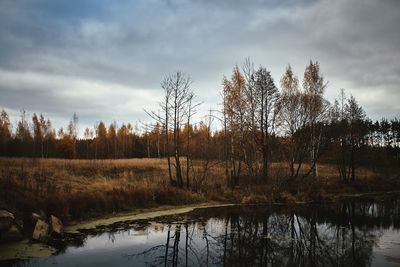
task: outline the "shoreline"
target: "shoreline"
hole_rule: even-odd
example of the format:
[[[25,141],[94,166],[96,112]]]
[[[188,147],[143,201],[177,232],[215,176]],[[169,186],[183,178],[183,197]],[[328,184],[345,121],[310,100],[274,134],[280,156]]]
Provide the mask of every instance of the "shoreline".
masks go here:
[[[86,219],[81,221],[71,221],[68,226],[65,226],[64,231],[67,233],[79,233],[79,229],[86,230],[94,229],[99,226],[108,226],[120,222],[147,219],[151,219],[162,216],[182,214],[201,208],[226,207],[232,206],[271,205],[295,205],[319,203],[327,203],[327,204],[348,199],[358,199],[366,197],[377,197],[400,194],[400,190],[396,190],[392,191],[385,191],[361,193],[351,193],[335,195],[330,195],[332,196],[331,200],[319,201],[296,201],[292,203],[278,202],[252,203],[235,203],[213,202],[203,202],[195,204],[179,205],[163,205],[153,208],[136,209],[132,211],[101,215],[97,218]]]
[[[162,216],[174,215],[179,214],[183,214],[194,210],[200,208],[208,208],[241,205],[240,203],[230,203],[208,202],[203,202],[203,203],[183,205],[162,205],[154,208],[140,209],[133,210],[129,212],[122,212],[113,214],[109,216],[110,214],[97,218],[89,219],[81,221],[72,221],[69,225],[64,228],[64,232],[73,234],[75,233],[79,233],[79,230],[87,230],[94,229],[100,226],[108,226],[119,222],[140,220],[151,219]]]
[[[133,222],[141,220],[148,220],[163,216],[169,216],[187,213],[197,209],[220,207],[243,206],[283,205],[303,205],[320,203],[321,204],[327,204],[350,199],[359,199],[371,197],[376,198],[393,195],[400,195],[400,190],[394,191],[373,192],[365,193],[343,194],[335,196],[329,201],[324,201],[318,202],[312,201],[304,202],[298,201],[291,203],[280,203],[276,202],[270,203],[235,203],[205,202],[196,204],[180,205],[175,206],[171,205],[162,205],[154,208],[138,209],[127,212],[123,212],[111,214],[106,214],[97,218],[90,219],[79,221],[73,221],[64,228],[64,233],[67,238],[86,238],[87,235],[108,231],[106,229],[114,224],[125,223],[128,225]],[[32,242],[28,238],[20,241],[0,244],[0,261],[21,260],[32,258],[37,258],[48,257],[58,252],[57,246],[50,245],[51,242],[46,243]],[[57,242],[63,242],[67,245],[68,241],[62,239]]]

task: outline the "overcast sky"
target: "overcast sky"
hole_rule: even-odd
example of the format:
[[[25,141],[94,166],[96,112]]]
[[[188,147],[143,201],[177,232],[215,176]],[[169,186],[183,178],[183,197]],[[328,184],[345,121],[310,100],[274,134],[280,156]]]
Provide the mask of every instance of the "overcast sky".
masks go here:
[[[65,126],[75,111],[79,117],[80,128],[91,126],[97,121],[135,122],[148,120],[142,109],[156,109],[162,94],[159,84],[164,75],[180,70],[189,74],[194,81],[193,85],[200,101],[204,101],[202,109],[216,108],[219,102],[223,75],[229,76],[234,65],[242,63],[249,56],[256,66],[262,64],[270,70],[277,83],[289,62],[301,80],[307,62],[317,59],[328,85],[325,96],[331,101],[338,95],[340,88],[345,88],[348,94],[353,94],[372,119],[400,117],[400,0],[353,0],[319,1],[275,0],[271,1],[253,0],[207,0],[201,1],[173,0],[113,1],[0,0],[0,108],[7,109],[15,122],[21,109],[42,114],[51,118],[56,127]]]

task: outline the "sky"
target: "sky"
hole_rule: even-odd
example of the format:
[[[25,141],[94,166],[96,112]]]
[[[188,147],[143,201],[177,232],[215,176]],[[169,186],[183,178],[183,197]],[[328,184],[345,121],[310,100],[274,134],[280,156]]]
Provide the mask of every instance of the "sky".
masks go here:
[[[126,122],[136,123],[150,121],[142,109],[155,110],[162,97],[160,82],[167,75],[179,70],[191,76],[198,101],[203,102],[198,114],[205,114],[207,109],[220,109],[223,76],[229,76],[235,64],[241,65],[248,56],[256,66],[263,65],[270,71],[277,84],[289,63],[301,80],[307,63],[311,60],[319,62],[321,71],[328,84],[325,95],[332,103],[342,87],[355,97],[371,119],[400,117],[400,0],[306,0],[302,1],[294,0],[202,0],[138,0],[134,1],[88,0],[73,1],[61,0],[0,0],[0,109],[5,109],[15,123],[22,109],[26,110],[29,114],[42,113],[51,119],[55,127],[66,126],[75,111],[79,118],[79,130],[90,127],[101,120],[108,124],[115,120],[119,123]]]

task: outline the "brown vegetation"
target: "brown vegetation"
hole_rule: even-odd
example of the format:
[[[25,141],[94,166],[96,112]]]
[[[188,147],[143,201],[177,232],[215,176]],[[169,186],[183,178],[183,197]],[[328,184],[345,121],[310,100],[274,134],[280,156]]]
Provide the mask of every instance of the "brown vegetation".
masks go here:
[[[49,214],[54,214],[67,221],[91,217],[102,214],[118,212],[167,204],[175,205],[211,201],[243,203],[256,203],[287,202],[332,199],[336,194],[392,190],[400,188],[399,177],[386,177],[383,182],[376,172],[363,168],[358,172],[359,178],[355,183],[344,186],[338,178],[335,165],[320,164],[319,169],[319,178],[310,177],[295,186],[286,179],[277,177],[289,177],[287,163],[271,163],[270,180],[267,184],[251,177],[242,179],[240,184],[234,188],[228,187],[225,180],[225,172],[223,164],[214,165],[206,179],[191,190],[186,190],[170,186],[168,182],[168,165],[166,159],[89,160],[34,159],[24,158],[0,158],[0,207],[13,211],[21,218],[25,214],[33,211]],[[194,164],[200,168],[203,163],[199,161]],[[305,172],[310,166],[304,166]]]
[[[198,104],[191,86],[192,82],[189,76],[180,72],[166,76],[161,83],[165,97],[160,103],[160,111],[146,111],[154,121],[153,125],[145,125],[145,131],[140,132],[130,124],[123,124],[118,127],[115,121],[108,127],[101,121],[92,129],[86,128],[82,139],[78,134],[78,118],[75,113],[66,130],[60,128],[57,132],[45,116],[33,114],[31,124],[27,115],[23,110],[14,131],[8,115],[4,110],[0,114],[0,156],[22,156],[31,158],[1,158],[0,163],[0,206],[21,214],[36,211],[55,214],[66,220],[92,216],[97,213],[110,213],[141,207],[148,207],[165,204],[180,204],[204,201],[221,201],[245,203],[287,202],[331,199],[336,194],[391,190],[399,189],[400,136],[399,119],[388,120],[372,123],[354,97],[347,98],[342,90],[339,98],[332,104],[323,96],[327,86],[318,62],[311,62],[306,66],[302,83],[289,65],[282,76],[279,89],[268,70],[261,66],[256,70],[248,59],[242,67],[235,66],[230,77],[224,77],[222,87],[222,110],[210,110],[209,115],[196,124],[192,118]],[[149,159],[118,159],[147,156]],[[74,160],[50,159],[44,158],[69,158]]]
[[[97,213],[110,213],[134,208],[154,206],[164,204],[182,204],[203,201],[200,195],[165,185],[166,165],[164,161],[156,159],[152,160],[143,159],[129,160],[76,160],[12,158],[1,158],[0,163],[0,202],[2,207],[18,213],[40,211],[57,215],[64,219],[74,219],[91,216]]]

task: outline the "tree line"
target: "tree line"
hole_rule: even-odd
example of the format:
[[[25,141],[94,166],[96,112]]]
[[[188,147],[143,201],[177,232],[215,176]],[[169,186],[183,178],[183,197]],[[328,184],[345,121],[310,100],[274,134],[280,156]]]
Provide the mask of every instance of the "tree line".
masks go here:
[[[42,114],[29,116],[26,111],[22,111],[18,120],[14,126],[7,112],[3,109],[0,114],[0,156],[15,157],[63,158],[70,159],[113,159],[145,157],[152,158],[161,158],[167,155],[167,147],[165,135],[160,125],[152,125],[134,126],[130,123],[122,123],[119,127],[117,122],[112,122],[108,125],[102,121],[98,122],[91,128],[85,128],[81,136],[78,135],[78,117],[75,113],[67,126],[57,129],[53,127],[50,118],[47,118]],[[185,135],[190,131],[191,140],[194,147],[200,147],[206,138],[212,134],[210,130],[203,122],[197,124],[182,128],[180,132]],[[169,139],[172,140],[172,132],[169,132]],[[194,153],[197,157],[201,157],[201,153]]]
[[[191,117],[196,106],[190,77],[180,72],[165,77],[161,84],[164,91],[164,99],[160,104],[161,114],[151,111],[146,111],[163,130],[166,143],[170,183],[184,187],[182,166],[179,159],[186,156],[186,187],[189,187],[190,171],[195,156],[192,152],[205,147],[208,149],[201,159],[205,164],[203,169],[192,173],[207,173],[210,160],[216,157],[224,163],[227,185],[238,186],[242,177],[249,177],[265,181],[269,179],[270,165],[272,161],[283,161],[288,163],[289,177],[292,181],[318,176],[318,164],[322,161],[336,164],[341,181],[347,182],[356,180],[356,167],[361,164],[388,165],[396,166],[399,161],[399,122],[397,118],[390,121],[383,119],[374,123],[367,117],[363,109],[353,96],[347,97],[342,89],[338,98],[332,104],[323,96],[327,85],[321,72],[319,63],[310,61],[305,69],[302,81],[294,73],[290,65],[286,69],[280,81],[280,91],[267,68],[261,66],[256,68],[248,58],[241,68],[235,66],[230,77],[224,77],[222,85],[222,111],[208,117],[209,127],[213,118],[218,119],[222,126],[219,130],[210,133],[210,137],[199,147],[193,147],[190,131],[183,135],[184,127],[190,126]],[[372,161],[377,159],[378,154],[380,158],[379,162]],[[183,151],[186,145],[186,153]]]
[[[395,118],[390,121],[383,119],[374,123],[367,118],[363,109],[353,96],[347,97],[342,89],[338,98],[332,104],[323,96],[327,85],[321,72],[319,63],[311,61],[306,66],[301,84],[298,77],[294,73],[290,65],[286,69],[280,80],[280,91],[265,67],[260,66],[257,70],[250,61],[246,60],[241,70],[235,65],[230,79],[224,77],[223,84],[223,113],[224,129],[226,133],[226,170],[231,184],[237,185],[239,177],[243,176],[258,177],[262,179],[268,179],[269,167],[272,155],[282,153],[282,160],[288,162],[290,176],[293,180],[302,179],[309,176],[318,177],[318,163],[324,160],[336,163],[341,179],[345,182],[354,181],[356,176],[356,166],[361,163],[368,164],[372,161],[366,155],[372,156],[380,148],[386,148],[388,154],[381,158],[391,164],[399,161],[399,120]],[[245,164],[245,169],[240,165]]]
[[[364,110],[352,95],[347,96],[344,90],[340,90],[338,98],[331,103],[323,96],[328,85],[321,72],[319,63],[310,61],[306,67],[301,81],[289,64],[277,85],[270,73],[263,65],[257,68],[248,58],[241,67],[235,65],[229,78],[223,76],[221,95],[222,109],[212,111],[199,122],[193,119],[200,104],[193,90],[191,76],[178,72],[166,76],[160,83],[165,95],[159,105],[160,111],[145,111],[155,122],[146,126],[140,131],[129,123],[119,125],[114,121],[107,126],[104,122],[96,123],[93,128],[85,128],[83,136],[78,136],[78,117],[75,113],[66,128],[55,129],[49,118],[34,113],[31,117],[23,110],[18,122],[13,126],[5,110],[0,113],[0,156],[87,159],[110,159],[140,157],[152,157],[167,158],[169,183],[182,187],[190,187],[190,181],[200,181],[205,179],[209,170],[216,164],[223,164],[227,181],[230,186],[238,185],[243,177],[250,177],[266,182],[270,177],[271,162],[287,162],[289,178],[295,180],[318,176],[318,165],[322,162],[336,164],[339,178],[345,182],[355,181],[356,177],[356,167],[360,165],[368,165],[373,167],[394,166],[400,162],[400,123],[398,119],[371,121],[366,115]]]

